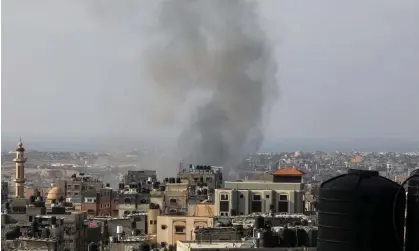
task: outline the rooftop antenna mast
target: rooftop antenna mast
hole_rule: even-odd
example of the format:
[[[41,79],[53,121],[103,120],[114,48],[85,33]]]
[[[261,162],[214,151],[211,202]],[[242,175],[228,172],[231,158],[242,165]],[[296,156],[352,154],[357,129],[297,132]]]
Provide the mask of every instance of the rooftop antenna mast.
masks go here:
[[[182,160],[184,159],[180,160],[179,165],[179,173],[183,171],[183,167],[184,161]]]

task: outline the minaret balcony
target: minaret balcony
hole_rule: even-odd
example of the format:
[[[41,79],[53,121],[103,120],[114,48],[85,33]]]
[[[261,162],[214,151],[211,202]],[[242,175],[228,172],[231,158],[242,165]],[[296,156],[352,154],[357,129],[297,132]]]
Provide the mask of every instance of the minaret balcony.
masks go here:
[[[16,183],[25,183],[26,179],[22,178],[18,178],[13,181]]]
[[[19,159],[21,158],[15,158],[12,160],[16,163],[25,163],[27,160],[27,158]]]

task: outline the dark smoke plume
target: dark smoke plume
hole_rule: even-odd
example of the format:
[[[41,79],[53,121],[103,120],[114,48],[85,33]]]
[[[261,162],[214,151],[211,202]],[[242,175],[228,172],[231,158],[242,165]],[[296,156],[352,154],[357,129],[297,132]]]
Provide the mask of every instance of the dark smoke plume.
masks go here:
[[[242,0],[175,0],[163,2],[158,28],[160,41],[150,48],[146,60],[146,70],[152,77],[158,88],[168,99],[162,109],[162,117],[176,111],[192,91],[197,90],[210,93],[209,98],[203,98],[192,112],[189,124],[185,127],[178,140],[180,154],[188,163],[217,165],[234,167],[246,153],[257,151],[263,142],[263,132],[266,119],[277,93],[277,85],[275,76],[277,68],[273,51],[266,36],[259,25],[255,5]]]

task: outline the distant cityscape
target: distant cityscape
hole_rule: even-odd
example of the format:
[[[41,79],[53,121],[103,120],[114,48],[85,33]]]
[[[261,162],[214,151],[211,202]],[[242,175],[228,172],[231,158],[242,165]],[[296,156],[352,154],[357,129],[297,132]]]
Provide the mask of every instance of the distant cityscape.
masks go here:
[[[312,152],[317,151],[325,151],[329,152],[337,150],[347,152],[355,151],[378,152],[400,152],[419,151],[419,138],[410,138],[406,139],[400,138],[313,138],[287,138],[275,139],[268,137],[262,145],[260,151],[265,152],[286,152],[299,150]],[[83,139],[66,140],[62,139],[53,140],[48,138],[45,139],[29,137],[31,150],[45,151],[84,152],[130,151],[136,149],[143,151],[157,150],[168,151],[172,150],[175,146],[176,138],[167,138],[162,139],[144,138],[137,139],[129,138],[115,138],[117,139],[102,137],[86,137]],[[9,138],[2,137],[2,151],[7,153],[7,149],[13,149],[15,146],[15,139],[8,137]]]
[[[162,151],[140,151],[136,149],[126,152],[45,152],[25,149],[21,141],[16,149],[2,154],[2,250],[34,249],[41,250],[150,250],[154,248],[169,250],[196,250],[206,248],[227,249],[274,248],[281,250],[315,250],[322,238],[317,237],[320,225],[319,208],[322,199],[318,196],[321,183],[338,176],[344,176],[353,171],[376,173],[377,177],[385,177],[395,184],[402,184],[419,166],[419,151],[401,152],[321,152],[265,152],[248,154],[237,167],[218,167],[203,163],[195,165],[173,160]]]

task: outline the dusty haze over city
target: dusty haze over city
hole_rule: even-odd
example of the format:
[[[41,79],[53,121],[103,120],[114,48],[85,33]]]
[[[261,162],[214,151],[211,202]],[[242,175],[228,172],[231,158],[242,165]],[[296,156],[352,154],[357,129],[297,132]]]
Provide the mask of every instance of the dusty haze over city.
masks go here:
[[[194,112],[202,94],[188,91],[185,103],[172,110],[158,110],[175,99],[176,105],[180,104],[176,93],[172,95],[172,87],[158,92],[144,69],[145,58],[155,40],[155,28],[161,16],[161,1],[109,1],[3,0],[2,5],[2,141],[14,143],[22,135],[30,148],[68,148],[90,144],[98,146],[121,147],[127,142],[131,148],[153,145],[173,145],[185,127],[186,115]],[[279,92],[262,128],[265,135],[265,143],[278,141],[293,147],[316,146],[305,139],[318,139],[319,144],[342,139],[363,139],[349,147],[371,143],[369,139],[386,139],[387,144],[409,140],[419,141],[419,0],[359,0],[342,2],[330,0],[308,1],[291,1],[265,0],[258,1],[257,12],[261,27],[264,31],[276,63],[275,81]],[[299,139],[305,143],[291,143],[285,139]],[[383,146],[382,141],[377,141],[376,146]],[[417,143],[409,143],[411,147],[418,147]]]

